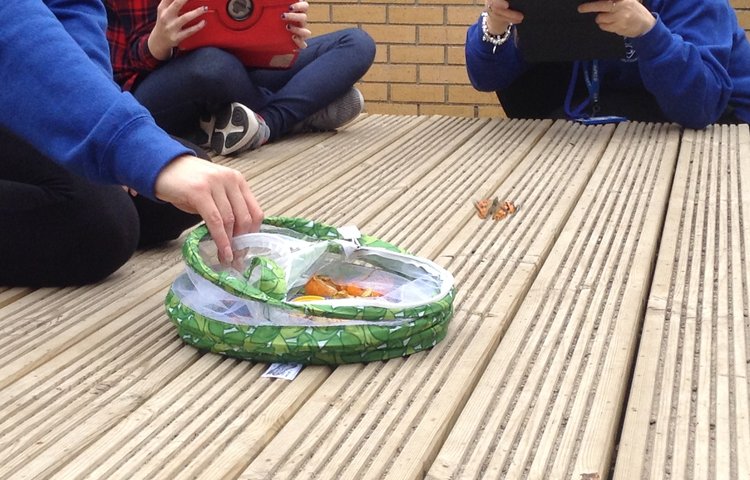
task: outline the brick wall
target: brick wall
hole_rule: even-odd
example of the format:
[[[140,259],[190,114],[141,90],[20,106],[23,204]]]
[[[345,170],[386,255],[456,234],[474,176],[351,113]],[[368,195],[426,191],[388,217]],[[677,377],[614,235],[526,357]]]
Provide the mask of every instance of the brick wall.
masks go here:
[[[504,115],[494,94],[478,92],[468,83],[464,65],[463,46],[467,27],[475,21],[484,3],[482,0],[367,0],[345,1],[331,0],[319,2],[312,0],[309,13],[312,34],[320,34],[350,26],[361,27],[373,37],[378,47],[374,64],[359,85],[365,97],[368,113],[420,115],[436,114],[471,117]],[[750,31],[750,0],[731,0],[745,29]]]

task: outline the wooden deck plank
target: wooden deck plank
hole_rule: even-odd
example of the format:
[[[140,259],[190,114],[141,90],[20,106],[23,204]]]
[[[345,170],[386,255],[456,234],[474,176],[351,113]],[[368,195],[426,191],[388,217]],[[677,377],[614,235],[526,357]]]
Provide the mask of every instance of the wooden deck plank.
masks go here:
[[[184,424],[184,414],[173,417],[159,410],[170,422],[152,425],[147,423],[153,411],[152,404],[170,403],[163,398],[171,399],[168,387],[161,391],[162,384],[152,392],[152,397],[140,399],[143,405],[128,403],[123,411],[117,408],[118,398],[113,398],[113,410],[133,421],[123,421],[115,428],[102,416],[103,425],[98,425],[100,438],[96,436],[76,438],[77,442],[68,447],[69,456],[62,460],[58,458],[53,465],[42,460],[28,467],[20,474],[46,475],[51,474],[66,461],[71,462],[62,472],[65,476],[86,473],[95,476],[104,472],[111,476],[114,471],[134,473],[134,463],[126,457],[132,454],[135,461],[144,457],[138,453],[142,447],[151,452],[159,449],[151,445],[158,443],[169,429],[167,425]],[[118,317],[128,319],[128,308],[133,308],[131,303],[113,312],[108,302],[112,301],[104,292],[116,290],[116,281],[105,282],[101,292],[87,290],[86,300],[78,310],[68,313],[63,324],[75,325],[68,334],[70,342],[54,344],[51,355],[42,358],[34,357],[35,362],[22,371],[15,370],[15,377],[9,377],[9,383],[20,377],[25,372],[43,365],[53,365],[49,360],[73,344],[73,339],[78,342],[82,352],[94,347],[96,335],[105,324],[104,320]],[[283,422],[283,418],[294,413],[319,383],[321,378],[328,375],[329,370],[325,367],[311,368],[294,382],[295,386],[287,389],[291,391],[282,398],[275,398],[256,416],[244,416],[246,423],[234,424],[232,431],[240,437],[255,441],[259,449],[263,444],[263,439],[273,436]],[[286,163],[299,160],[294,154],[280,162],[276,162],[273,167],[261,166],[259,174],[271,179],[275,175],[275,180],[269,180],[267,189],[262,184],[257,193],[269,204],[274,204],[274,200],[284,200],[289,196],[287,192],[278,189],[276,185],[286,185],[290,171]],[[157,292],[145,305],[150,305],[159,316],[163,316],[163,293],[168,283],[176,277],[182,267],[176,263],[179,256],[172,255],[164,268],[151,273],[153,286]],[[346,170],[351,169],[367,158],[361,156],[344,161],[333,156],[328,167],[328,176],[339,177]],[[216,457],[214,449],[201,446],[190,460],[190,464],[198,471]],[[243,468],[252,456],[252,448],[230,449],[242,455],[242,460],[235,464],[218,466],[217,474]],[[347,142],[338,135],[311,135],[316,147],[320,143],[334,142],[342,149]],[[226,427],[228,423],[225,417],[212,418],[210,424],[206,424],[207,429],[216,428],[221,431],[220,437],[228,444],[231,440],[218,425]],[[177,458],[188,458],[183,454],[176,454],[174,459],[161,458],[167,463],[158,466],[159,472],[170,472]],[[324,183],[316,185],[331,198],[337,194],[335,185]],[[132,295],[142,300],[151,293],[151,287],[141,285]],[[374,134],[378,129],[377,125],[370,128],[373,133],[365,136],[373,139],[377,148],[372,146],[371,151],[378,151],[382,137]],[[151,268],[149,259],[135,258],[135,262],[143,262],[133,269],[133,273],[141,274],[140,267]],[[403,122],[402,134],[409,132],[413,125],[422,119]],[[45,444],[38,447],[39,454],[46,448],[54,454],[49,457],[54,458],[57,451]],[[139,472],[151,472],[148,462],[137,467]],[[90,318],[88,311],[98,309],[99,320]],[[308,382],[311,388],[300,390],[299,386],[306,384],[304,378],[314,379]],[[139,430],[149,432],[145,438],[134,433]],[[127,442],[121,445],[126,438],[139,443],[135,446]],[[70,361],[89,361],[84,357],[80,356]],[[89,423],[96,427],[98,418],[94,417]],[[185,375],[189,375],[194,367],[187,366]],[[254,162],[248,162],[251,171],[257,167]],[[81,315],[87,315],[83,321],[85,328],[80,326]],[[176,338],[172,331],[168,337],[174,342]],[[286,409],[278,411],[279,405],[285,405]],[[223,162],[229,159],[217,158],[216,161]],[[299,155],[306,149],[301,149],[295,155]],[[174,345],[182,346],[178,339]],[[123,280],[133,282],[132,277]],[[116,450],[112,450],[114,445],[119,445]],[[105,380],[115,382],[117,378]],[[306,213],[313,218],[311,211]],[[104,299],[97,303],[96,298]],[[55,372],[50,371],[47,378]],[[394,129],[394,135],[400,132]]]
[[[0,309],[5,306],[11,304],[27,294],[31,293],[32,289],[28,288],[8,288],[0,287]]]
[[[8,328],[17,326],[6,339],[6,343],[0,348],[0,357],[4,360],[0,368],[0,388],[8,385],[65,350],[139,304],[143,299],[157,292],[163,292],[178,270],[169,270],[175,266],[156,260],[149,271],[145,265],[140,275],[125,271],[119,273],[106,282],[93,286],[74,289],[65,289],[58,291],[38,290],[22,298],[23,302],[30,306],[21,310],[17,310],[4,318]]]
[[[428,473],[428,478],[481,478],[485,476],[513,478],[579,478],[586,473],[606,476],[615,441],[622,398],[626,393],[628,372],[635,347],[643,308],[677,153],[679,133],[674,127],[637,124],[621,125],[555,246],[471,397]]]
[[[748,284],[746,250],[750,236],[742,215],[750,209],[750,170],[741,166],[750,146],[748,127],[717,127],[686,133],[676,174],[669,169],[676,157],[678,128],[662,125],[628,124],[592,127],[563,122],[368,115],[339,132],[300,135],[236,157],[215,157],[214,161],[241,169],[269,215],[301,216],[336,225],[351,224],[445,266],[456,278],[455,314],[446,339],[430,351],[384,362],[329,367],[305,367],[293,382],[261,378],[265,365],[201,353],[182,343],[164,314],[162,302],[168,286],[181,271],[179,242],[136,254],[118,273],[99,285],[62,289],[0,289],[0,327],[5,339],[0,351],[0,479],[147,478],[327,478],[346,479],[485,478],[501,472],[507,478],[578,478],[587,472],[605,478],[613,457],[650,269],[673,173],[674,183],[659,259],[665,271],[654,276],[636,375],[616,465],[616,478],[744,478],[750,476],[750,461],[742,452],[750,445]],[[519,212],[500,223],[476,218],[475,199],[496,196],[516,202]]]
[[[451,270],[456,277],[459,292],[456,301],[456,315],[446,340],[430,351],[409,357],[406,366],[416,362],[419,377],[407,376],[410,380],[392,394],[388,391],[367,406],[373,412],[358,420],[357,431],[370,431],[368,438],[347,435],[353,425],[346,419],[339,419],[332,429],[330,420],[320,422],[301,413],[293,418],[244,472],[241,478],[284,478],[304,471],[310,463],[327,468],[313,473],[320,478],[419,478],[424,474],[472,386],[513,315],[514,305],[531,282],[539,264],[538,254],[550,248],[561,228],[549,219],[564,222],[611,136],[612,128],[589,129],[565,122],[558,122],[548,136],[530,140],[539,143],[504,180],[503,192],[514,192],[514,199],[522,203],[527,216],[519,214],[503,222],[481,221],[472,214],[465,224],[442,224],[443,234],[452,240],[437,259]],[[426,193],[432,189],[449,190],[449,185],[464,184],[456,181],[455,171],[472,177],[477,171],[466,167],[477,161],[487,163],[485,159],[473,158],[460,148],[432,171],[443,172],[442,176],[426,178],[414,184],[414,211],[427,218],[437,209],[447,210],[446,217],[463,217],[472,203],[444,203],[424,208]],[[475,192],[488,192],[499,180],[489,172],[503,169],[503,162],[512,157],[511,147],[500,147],[497,151],[477,153],[494,158],[495,168],[486,170],[485,182],[473,182]],[[426,223],[403,218],[403,226],[396,222],[387,230],[375,232],[387,240],[392,233],[409,231],[401,245],[419,244],[423,235],[414,226]],[[347,391],[336,411],[358,410],[358,392]],[[305,442],[304,438],[321,439],[329,436],[340,446],[334,451],[320,451],[315,441]],[[339,368],[330,377],[340,383],[352,373]],[[526,149],[524,139],[510,137],[507,143]],[[561,153],[557,157],[549,154],[550,141]],[[310,401],[328,390],[325,382]],[[551,193],[539,185],[549,185],[558,179]],[[463,192],[463,199],[473,199],[477,193]],[[382,384],[379,371],[370,380]],[[534,252],[530,258],[524,255],[526,251]],[[522,128],[515,135],[526,135]],[[381,217],[391,219],[389,212]],[[377,217],[367,224],[379,222]]]
[[[748,394],[748,342],[750,338],[747,321],[749,276],[747,246],[750,238],[744,217],[750,210],[750,171],[744,164],[750,151],[750,134],[745,126],[714,126],[702,131],[685,131],[657,268],[651,293],[614,475],[615,479],[656,478],[666,476],[689,479],[737,479],[750,477],[750,465],[744,452],[750,449]]]
[[[369,158],[384,151],[394,154],[408,146],[412,138],[416,137],[429,123],[425,117],[392,117],[370,116],[341,132],[323,137],[311,136],[320,140],[311,147],[298,152],[271,170],[256,174],[250,152],[237,159],[225,159],[227,165],[233,166],[243,172],[258,196],[263,200],[269,214],[291,216],[300,216],[303,211],[309,217],[330,222],[334,221],[321,212],[320,206],[337,205],[336,212],[350,212],[359,207],[358,196],[361,186],[374,178],[367,172],[378,169],[369,164]],[[274,145],[276,149],[285,148],[282,144]]]
[[[502,122],[492,121],[474,133],[475,138],[503,139],[497,142],[475,141],[467,142],[423,178],[410,175],[408,178],[419,178],[419,183],[415,188],[420,192],[416,197],[403,195],[393,199],[386,208],[373,218],[356,214],[352,221],[359,223],[366,219],[376,233],[387,232],[396,244],[408,244],[412,250],[431,258],[441,253],[451,240],[450,236],[444,234],[447,224],[455,230],[472,229],[470,224],[476,215],[473,202],[497,194],[510,199],[511,192],[499,190],[502,184],[550,127],[550,122]],[[431,133],[431,141],[438,145],[442,142],[442,132],[439,128]],[[500,151],[506,159],[498,165],[497,158]]]
[[[180,344],[171,337],[158,338],[149,348],[128,352],[131,358],[125,358],[126,372],[112,373],[116,383],[109,384],[101,381],[92,384],[85,384],[85,375],[79,377],[84,383],[74,401],[64,404],[57,402],[60,408],[46,407],[43,415],[37,415],[12,430],[9,436],[14,448],[4,449],[3,459],[0,463],[0,476],[12,474],[11,478],[26,479],[37,479],[47,477],[73,458],[84,448],[136,409],[149,397],[199,358],[199,353]],[[154,312],[148,319],[155,322],[164,313]],[[35,428],[26,428],[31,421]]]
[[[392,129],[397,133],[390,138],[380,138],[378,143],[369,148],[349,153],[352,158],[360,158],[361,162],[341,176],[329,180],[336,191],[344,194],[333,196],[323,191],[310,192],[304,204],[288,205],[289,214],[296,215],[303,206],[321,214],[335,224],[350,223],[354,218],[359,225],[366,225],[368,219],[380,213],[392,203],[398,199],[418,181],[435,170],[451,153],[469,140],[486,122],[482,120],[462,119],[458,121],[447,121],[445,117],[420,118],[414,127],[410,124],[417,121],[406,116],[409,122],[404,125],[408,132]],[[340,148],[351,149],[350,142],[343,137]],[[375,138],[383,137],[376,134]]]

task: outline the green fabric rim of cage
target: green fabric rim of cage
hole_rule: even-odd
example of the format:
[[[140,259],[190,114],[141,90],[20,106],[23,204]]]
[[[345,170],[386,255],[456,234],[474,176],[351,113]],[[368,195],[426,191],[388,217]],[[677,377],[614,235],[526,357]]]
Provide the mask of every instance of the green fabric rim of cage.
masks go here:
[[[204,350],[239,358],[264,362],[319,364],[333,364],[367,362],[409,355],[432,347],[445,337],[452,312],[454,289],[437,301],[421,306],[399,309],[365,306],[341,306],[298,304],[282,300],[267,293],[275,291],[273,286],[266,291],[250,286],[244,278],[218,273],[207,265],[199,253],[198,244],[209,236],[207,229],[203,224],[188,235],[183,248],[183,256],[187,264],[199,275],[236,296],[303,315],[341,321],[336,325],[305,326],[239,325],[208,318],[183,304],[171,288],[165,302],[167,314],[177,328],[179,336],[187,343]],[[322,241],[342,238],[335,227],[298,218],[272,217],[264,220],[265,224],[286,228]],[[401,253],[402,249],[371,236],[364,236],[359,240],[362,246],[374,246]],[[347,320],[357,320],[356,324],[347,325]]]

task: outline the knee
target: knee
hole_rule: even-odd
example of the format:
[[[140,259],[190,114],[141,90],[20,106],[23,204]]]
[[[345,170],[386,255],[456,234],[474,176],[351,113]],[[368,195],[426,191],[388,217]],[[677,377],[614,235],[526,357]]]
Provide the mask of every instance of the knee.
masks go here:
[[[345,31],[345,42],[349,43],[354,51],[356,58],[360,59],[362,65],[365,65],[368,69],[374,60],[376,52],[376,44],[370,35],[364,30],[356,28],[350,28]]]
[[[185,57],[185,61],[188,61],[190,65],[188,71],[192,81],[208,87],[216,88],[217,85],[225,84],[230,85],[235,84],[247,78],[245,67],[242,64],[235,56],[221,49],[213,47],[203,47],[190,52]]]
[[[99,282],[114,273],[128,261],[136,250],[140,233],[138,214],[128,195],[118,187],[93,187],[67,202],[62,202],[50,211],[50,222],[45,226],[53,242],[48,248],[40,249],[36,256],[37,262],[30,268],[15,272],[13,281],[19,284],[40,287],[85,285]]]
[[[140,236],[140,227],[138,213],[128,195],[109,195],[107,203],[97,207],[91,207],[89,214],[90,221],[86,226],[79,229],[77,241],[78,245],[75,249],[84,257],[78,266],[70,265],[72,277],[70,281],[75,284],[89,284],[103,280],[115,272],[129,260],[137,249]]]

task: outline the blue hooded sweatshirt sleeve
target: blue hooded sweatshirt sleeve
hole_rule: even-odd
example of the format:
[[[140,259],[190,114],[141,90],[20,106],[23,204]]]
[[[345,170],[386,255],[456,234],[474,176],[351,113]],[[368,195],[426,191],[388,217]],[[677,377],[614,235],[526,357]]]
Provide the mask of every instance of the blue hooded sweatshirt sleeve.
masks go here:
[[[692,128],[702,128],[718,120],[730,105],[737,117],[746,122],[750,122],[750,45],[733,9],[726,0],[647,0],[643,3],[656,17],[656,25],[644,35],[630,40],[636,52],[639,76],[631,85],[619,85],[623,87],[644,88],[653,95],[666,118]],[[470,80],[477,90],[490,91],[502,90],[512,83],[528,66],[512,41],[508,41],[493,54],[491,44],[482,41],[481,29],[478,21],[468,29],[465,48],[467,68]],[[620,61],[610,61],[607,66],[614,70],[626,68]]]
[[[526,68],[526,64],[520,54],[513,37],[496,49],[491,43],[482,40],[481,18],[468,28],[466,39],[465,48],[466,66],[470,82],[478,91],[494,91],[501,90],[509,86]]]
[[[697,1],[677,0],[657,0],[650,2],[657,19],[656,25],[643,36],[632,39],[638,58],[639,69],[644,86],[652,93],[663,112],[672,120],[691,128],[702,128],[717,120],[726,109],[734,90],[733,80],[730,71],[733,61],[742,60],[740,56],[732,57],[741,52],[745,54],[744,63],[750,62],[750,50],[735,41],[738,25],[733,9],[723,0],[701,0]],[[738,78],[749,75],[745,66],[744,71]]]
[[[105,33],[106,15],[103,4],[97,0],[14,0],[0,3],[0,86],[0,125],[29,142],[43,153],[72,171],[96,182],[127,185],[141,194],[153,199],[156,178],[166,164],[181,154],[193,153],[157,127],[149,113],[130,94],[122,92],[112,79]]]

